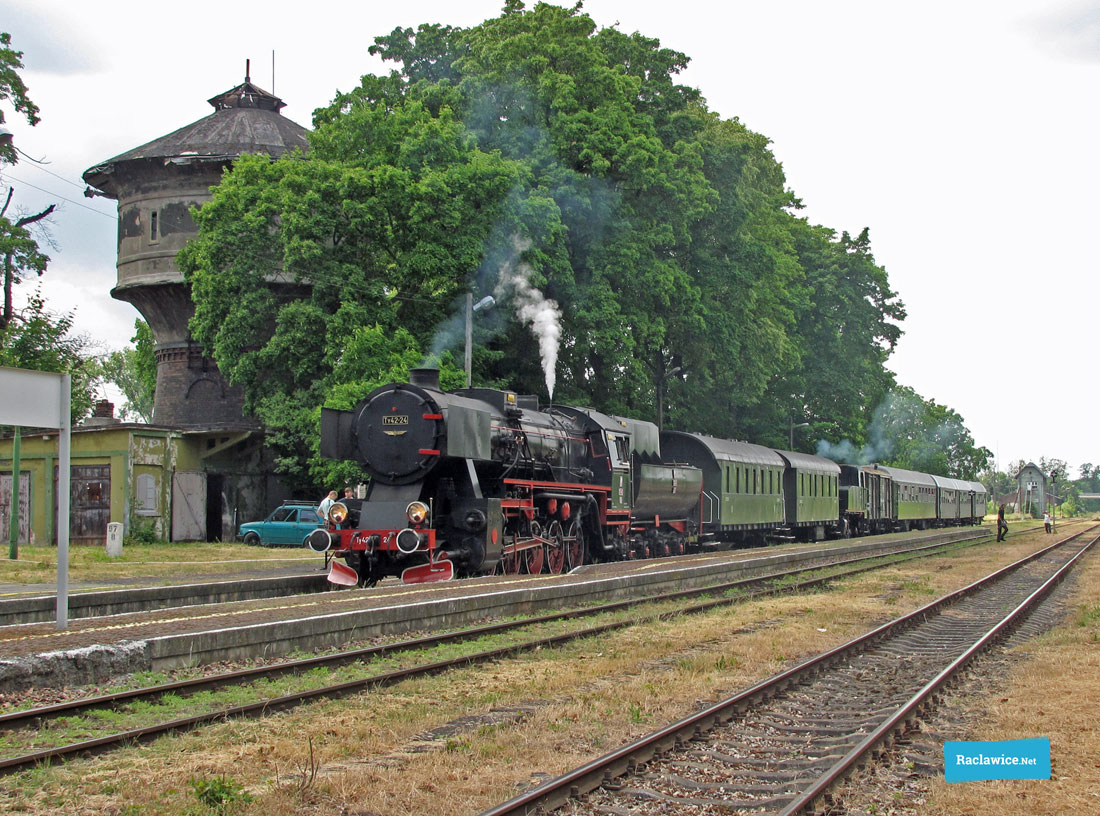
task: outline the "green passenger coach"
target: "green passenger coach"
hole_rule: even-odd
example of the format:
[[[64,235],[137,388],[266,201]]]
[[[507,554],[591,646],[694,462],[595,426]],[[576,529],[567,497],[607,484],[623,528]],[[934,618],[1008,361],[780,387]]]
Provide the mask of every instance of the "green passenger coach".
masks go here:
[[[821,540],[836,533],[839,516],[839,487],[840,467],[833,461],[820,457],[788,451],[777,451],[778,455],[786,462],[784,491],[785,495],[785,522],[794,537],[803,540]]]
[[[661,436],[661,449],[666,461],[691,463],[702,470],[703,478],[701,517],[702,525],[713,533],[716,541],[754,544],[763,544],[766,536],[784,527],[783,482],[784,461],[781,456],[769,448],[749,443],[675,431],[662,431]]]
[[[937,525],[937,483],[931,475],[890,466],[876,465],[876,468],[889,474],[893,478],[896,511],[897,529],[904,531],[914,528],[925,529]]]

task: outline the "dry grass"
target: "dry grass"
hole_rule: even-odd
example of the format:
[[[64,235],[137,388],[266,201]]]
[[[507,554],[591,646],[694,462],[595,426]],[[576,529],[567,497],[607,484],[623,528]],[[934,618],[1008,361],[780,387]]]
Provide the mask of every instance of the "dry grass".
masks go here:
[[[747,603],[532,654],[519,659],[450,673],[252,721],[222,724],[148,746],[11,778],[0,805],[18,813],[199,813],[190,780],[227,776],[242,785],[254,801],[233,804],[229,812],[278,816],[297,814],[469,814],[493,806],[545,775],[557,775],[810,655],[843,642],[870,627],[972,580],[1051,541],[1040,533],[1012,537],[1006,546],[988,545],[929,560],[886,569],[850,580],[844,590]]]
[[[1048,634],[1016,650],[1027,655],[1011,674],[1006,692],[993,698],[974,701],[983,725],[967,738],[977,740],[1004,740],[1048,736],[1051,742],[1052,776],[1050,780],[1007,780],[946,784],[941,777],[932,782],[931,793],[921,812],[929,814],[967,814],[971,816],[1001,816],[1006,813],[1023,812],[1036,815],[1100,814],[1100,726],[1096,723],[1100,706],[1100,554],[1093,553],[1082,566],[1071,602],[1073,611],[1068,621]]]

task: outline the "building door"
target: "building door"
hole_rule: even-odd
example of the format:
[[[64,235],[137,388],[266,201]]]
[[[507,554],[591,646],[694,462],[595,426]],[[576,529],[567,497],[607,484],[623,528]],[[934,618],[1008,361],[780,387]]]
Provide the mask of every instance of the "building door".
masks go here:
[[[171,541],[206,541],[207,499],[207,491],[206,474],[202,472],[192,472],[176,471],[172,478],[172,520]]]
[[[206,541],[223,541],[224,489],[225,478],[219,474],[207,474]]]
[[[71,469],[70,490],[70,543],[92,544],[105,542],[107,525],[110,521],[111,511],[110,505],[111,481],[110,465],[72,465]],[[54,517],[57,518],[57,466],[54,471]],[[57,544],[57,534],[55,530],[53,543]]]
[[[21,472],[19,486],[18,544],[29,544],[30,490],[30,472]],[[12,481],[11,472],[0,474],[0,542],[10,542],[10,510],[12,495]]]

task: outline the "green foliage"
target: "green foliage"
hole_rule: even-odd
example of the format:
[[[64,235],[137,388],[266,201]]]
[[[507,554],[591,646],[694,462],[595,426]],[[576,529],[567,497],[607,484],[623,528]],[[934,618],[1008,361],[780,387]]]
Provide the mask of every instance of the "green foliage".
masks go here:
[[[49,311],[39,291],[29,296],[26,305],[20,309],[15,307],[14,289],[29,278],[42,276],[51,258],[41,249],[35,230],[41,230],[54,210],[54,204],[34,214],[13,212],[14,189],[9,186],[0,205],[0,261],[3,277],[3,305],[0,311],[0,365],[72,375],[72,419],[75,423],[90,413],[98,367],[87,360],[87,339],[71,334],[73,318],[71,313],[57,315]],[[22,67],[22,52],[11,49],[11,36],[0,32],[0,103],[9,103],[32,127],[39,122],[38,107],[27,97],[27,89],[18,72]],[[0,145],[0,164],[14,164],[19,157],[14,144]],[[0,123],[5,122],[4,111],[0,106]]]
[[[151,330],[146,322],[140,318],[135,321],[135,335],[131,339],[135,347],[112,352],[99,362],[99,380],[115,384],[127,399],[120,411],[120,416],[125,419],[135,419],[147,423],[152,421],[156,381],[156,364],[153,352],[153,340]]]
[[[190,780],[190,786],[197,801],[205,807],[217,813],[225,813],[233,806],[239,803],[243,804],[253,801],[254,797],[246,792],[238,782],[227,776],[222,775],[209,778]]]
[[[699,92],[675,82],[689,58],[646,36],[599,28],[581,9],[508,1],[500,16],[466,30],[431,24],[392,30],[369,49],[394,67],[387,76],[370,75],[315,113],[309,156],[241,157],[196,217],[201,233],[179,256],[197,304],[191,332],[215,358],[222,372],[245,391],[246,405],[268,428],[280,472],[300,486],[352,481],[349,463],[322,462],[316,453],[320,407],[350,408],[374,387],[428,360],[443,360],[445,384],[462,382],[452,357],[461,355],[464,295],[494,294],[499,305],[475,319],[474,372],[477,382],[546,396],[549,384],[515,276],[562,308],[554,400],[655,420],[660,399],[667,425],[786,447],[788,421],[811,423],[804,444],[823,438],[869,443],[874,409],[896,385],[884,364],[898,339],[905,310],[873,256],[867,230],[853,236],[806,222],[765,137],[708,110]],[[899,457],[938,472],[973,473],[984,462],[957,414],[915,395],[924,425],[949,429],[937,438],[949,451],[939,458],[900,423]]]
[[[0,102],[10,102],[16,112],[24,116],[29,125],[34,126],[39,122],[37,106],[28,98],[26,86],[18,72],[23,66],[22,60],[23,52],[11,49],[11,35],[6,32],[0,32]],[[14,164],[18,160],[14,144],[0,145],[0,159],[3,163]],[[6,121],[2,107],[0,109],[0,125]]]
[[[163,537],[158,533],[154,522],[135,519],[132,525],[129,533],[126,537],[124,543],[127,546],[142,545],[151,545],[161,543],[165,543]]]
[[[57,373],[70,373],[72,377],[71,417],[74,424],[90,414],[93,403],[99,368],[89,356],[87,338],[71,334],[73,313],[55,314],[47,310],[44,300],[38,292],[31,295],[25,308],[15,311],[12,321],[0,331],[0,365]]]

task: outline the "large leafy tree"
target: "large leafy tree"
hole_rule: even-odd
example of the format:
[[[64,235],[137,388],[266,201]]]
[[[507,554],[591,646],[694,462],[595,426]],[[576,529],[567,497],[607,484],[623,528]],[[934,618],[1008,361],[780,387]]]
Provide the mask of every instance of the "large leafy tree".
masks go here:
[[[156,386],[156,366],[152,331],[146,322],[140,318],[135,321],[135,334],[131,339],[132,347],[111,352],[99,361],[99,380],[113,384],[121,391],[126,401],[120,410],[120,417],[151,423]]]
[[[976,446],[962,418],[955,411],[932,400],[923,398],[910,388],[899,386],[893,389],[876,409],[869,430],[865,452],[873,454],[868,458],[903,468],[975,481],[981,472],[988,469],[993,454],[987,448]]]
[[[860,441],[875,405],[894,383],[882,364],[894,346],[903,314],[864,233],[854,238],[807,224],[765,137],[708,110],[698,91],[675,81],[689,58],[646,36],[599,28],[581,9],[507,1],[500,15],[468,30],[428,24],[380,36],[370,50],[395,66],[387,76],[364,76],[359,86],[315,113],[310,154],[275,160],[247,156],[238,161],[197,216],[201,233],[179,256],[197,303],[192,329],[231,381],[244,386],[248,408],[268,425],[282,473],[313,482],[330,466],[314,456],[319,406],[348,407],[373,385],[427,359],[449,363],[463,331],[457,308],[466,294],[494,294],[499,306],[477,319],[475,370],[477,381],[651,419],[679,427],[779,444],[792,414]]]

